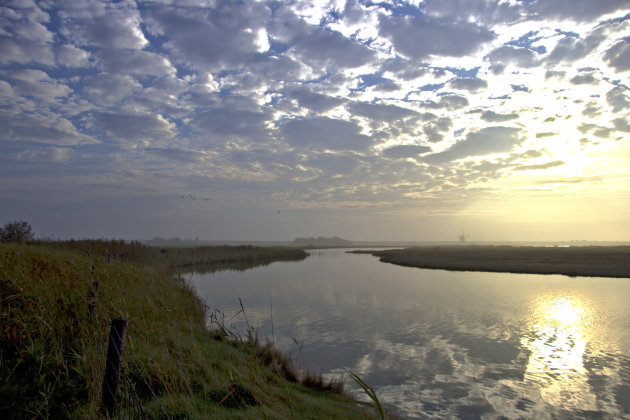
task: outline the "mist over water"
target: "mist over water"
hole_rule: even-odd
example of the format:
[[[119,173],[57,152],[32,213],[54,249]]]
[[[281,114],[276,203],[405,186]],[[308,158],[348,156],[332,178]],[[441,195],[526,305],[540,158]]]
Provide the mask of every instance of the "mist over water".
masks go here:
[[[287,263],[281,262],[248,270],[186,275],[210,308],[223,311],[227,322],[244,335],[246,327],[242,315],[229,320],[240,309],[239,297],[243,302],[250,325],[257,328],[260,338],[270,337],[278,347],[293,354],[296,364],[332,375],[342,375],[349,370],[357,373],[376,390],[383,403],[396,405],[407,418],[448,417],[526,417],[537,418],[566,417],[622,416],[630,413],[630,310],[627,299],[630,294],[630,279],[591,278],[566,276],[442,271],[403,267],[382,263],[370,255],[347,254],[345,250],[314,250],[306,261]],[[348,386],[353,385],[346,374]]]

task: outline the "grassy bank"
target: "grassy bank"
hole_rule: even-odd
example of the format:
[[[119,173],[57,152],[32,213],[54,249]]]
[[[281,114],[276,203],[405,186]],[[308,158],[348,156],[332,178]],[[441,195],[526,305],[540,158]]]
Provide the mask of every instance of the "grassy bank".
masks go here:
[[[380,251],[358,251],[362,253],[368,253],[380,257],[381,261],[399,265],[423,268],[463,271],[476,271],[542,274],[560,274],[572,276],[613,277],[630,277],[630,246],[545,247],[477,246],[470,246],[430,246]]]
[[[339,384],[323,382],[316,377],[299,378],[288,359],[268,345],[249,340],[230,340],[226,331],[207,329],[205,305],[184,281],[173,276],[173,268],[182,265],[216,262],[297,258],[294,250],[272,249],[213,247],[162,250],[118,241],[72,241],[34,244],[0,244],[0,419],[42,418],[98,418],[110,319],[121,317],[128,319],[118,411],[119,418],[284,418],[365,418],[360,408],[339,391]]]

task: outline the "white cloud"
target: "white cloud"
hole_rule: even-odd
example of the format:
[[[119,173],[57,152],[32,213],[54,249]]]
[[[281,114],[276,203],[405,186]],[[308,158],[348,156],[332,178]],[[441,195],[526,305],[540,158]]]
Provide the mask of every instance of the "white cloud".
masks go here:
[[[356,124],[352,122],[334,119],[326,117],[315,118],[293,119],[286,122],[281,126],[281,132],[284,140],[294,147],[317,150],[363,150],[368,148],[371,143],[371,139],[367,136],[360,133],[360,127]]]
[[[494,39],[495,35],[490,31],[474,24],[465,22],[445,23],[433,19],[416,17],[407,17],[381,16],[379,24],[379,30],[381,35],[391,40],[397,51],[409,58],[418,59],[428,59],[431,55],[440,56],[461,57],[475,52],[481,45]]]
[[[62,45],[57,45],[53,47],[55,54],[55,60],[57,65],[65,67],[72,67],[76,68],[89,66],[89,53],[70,44],[66,44]]]
[[[380,206],[386,212],[391,203],[425,211],[460,211],[482,190],[500,196],[511,188],[527,188],[548,172],[570,181],[590,172],[616,171],[627,177],[623,163],[610,170],[610,156],[627,156],[629,94],[624,77],[629,69],[630,8],[617,1],[428,0],[408,2],[323,1],[319,2],[272,2],[216,0],[162,0],[154,2],[82,0],[50,2],[6,2],[0,5],[0,151],[5,174],[16,168],[54,174],[63,169],[69,173],[112,174],[130,171],[140,180],[150,171],[152,189],[173,183],[220,183],[235,201],[262,206],[278,197],[294,208]]]
[[[122,105],[124,99],[137,94],[141,91],[142,85],[130,76],[126,75],[118,75],[106,73],[101,73],[96,75],[86,77],[83,81],[83,86],[80,93],[83,97],[91,103],[101,106],[114,106],[118,107]]]
[[[100,142],[96,139],[84,134],[77,130],[71,122],[66,119],[35,114],[17,114],[0,109],[0,125],[4,128],[0,134],[0,140],[4,141],[41,143],[62,146],[72,146],[86,144],[95,144]]]
[[[390,123],[413,116],[418,116],[417,112],[408,109],[393,105],[379,104],[373,104],[362,102],[353,102],[346,105],[351,114],[360,115],[372,119],[380,121],[386,121]]]
[[[547,19],[551,18],[558,19],[568,19],[580,21],[589,21],[618,10],[628,10],[628,5],[626,0],[601,0],[597,1],[585,0],[537,0],[526,6],[527,10],[542,19]]]
[[[608,104],[612,107],[613,112],[618,112],[624,110],[630,109],[630,98],[628,94],[628,90],[620,87],[615,87],[608,91],[606,95],[606,99]]]
[[[531,68],[538,65],[538,58],[535,52],[525,48],[505,45],[494,50],[488,54],[487,59],[491,62],[492,66],[496,71],[498,73],[502,73],[505,66],[512,65],[521,68]]]
[[[94,128],[104,133],[110,141],[120,145],[125,148],[135,148],[139,146],[156,146],[163,145],[175,136],[174,125],[160,115],[138,115],[114,113],[95,113],[89,116],[90,122]]]
[[[608,64],[610,66],[614,68],[616,72],[622,72],[630,70],[630,41],[626,40],[618,42],[606,51],[604,55],[604,59]]]
[[[257,34],[265,27],[270,13],[265,4],[250,2],[237,3],[225,1],[218,1],[213,8],[172,7],[155,4],[145,6],[142,12],[147,21],[149,30],[156,35],[164,36],[170,39],[165,45],[169,50],[172,57],[178,62],[194,69],[204,69],[215,71],[227,68],[238,67],[251,60],[259,50]]]
[[[430,147],[419,145],[398,145],[383,150],[383,155],[387,157],[394,158],[416,158],[420,155],[431,151]]]
[[[511,151],[515,145],[519,144],[524,140],[520,134],[521,130],[519,128],[500,126],[493,126],[484,128],[468,134],[465,139],[457,142],[445,151],[424,157],[425,162],[440,164],[463,158],[480,156],[503,153]]]
[[[15,93],[21,96],[37,98],[43,102],[52,102],[57,98],[68,96],[73,90],[65,84],[55,79],[50,78],[48,74],[44,71],[27,69],[27,70],[5,72],[0,74],[1,77],[10,82]]]
[[[437,18],[458,21],[469,22],[473,21],[488,24],[517,21],[521,16],[522,12],[519,6],[506,1],[496,0],[471,1],[461,0],[424,0],[424,11],[428,14]]]
[[[341,99],[318,93],[313,92],[305,88],[298,88],[294,89],[289,89],[285,92],[289,98],[293,98],[297,100],[301,106],[305,107],[317,112],[324,112],[333,108],[344,102]]]

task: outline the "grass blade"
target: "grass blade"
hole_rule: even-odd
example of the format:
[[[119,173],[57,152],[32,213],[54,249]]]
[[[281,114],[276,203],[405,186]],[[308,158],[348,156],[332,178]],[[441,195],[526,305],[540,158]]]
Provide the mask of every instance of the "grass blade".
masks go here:
[[[385,416],[383,408],[373,388],[363,380],[356,374],[350,371],[349,373],[352,379],[363,389],[366,394],[373,402],[373,404],[367,403],[357,402],[363,405],[367,405],[372,406],[376,409],[379,414],[381,419],[384,420]]]

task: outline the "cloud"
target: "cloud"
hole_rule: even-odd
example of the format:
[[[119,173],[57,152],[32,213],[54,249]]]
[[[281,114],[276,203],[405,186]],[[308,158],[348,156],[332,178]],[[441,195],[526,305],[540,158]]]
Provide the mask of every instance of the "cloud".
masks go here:
[[[545,74],[545,80],[554,79],[562,79],[566,76],[566,72],[562,71],[548,70]]]
[[[254,57],[259,50],[257,42],[258,31],[263,30],[270,16],[269,10],[263,3],[249,2],[235,2],[224,0],[219,0],[211,7],[177,7],[154,4],[144,6],[141,13],[145,19],[148,30],[153,35],[166,37],[170,40],[163,45],[169,50],[171,57],[181,64],[194,69],[217,71],[228,68],[240,67]]]
[[[581,123],[577,128],[582,134],[590,133],[599,138],[605,139],[610,137],[610,135],[614,128],[601,126],[596,124],[588,123]]]
[[[464,96],[453,94],[447,94],[440,97],[439,101],[435,102],[431,101],[424,104],[425,107],[433,109],[446,109],[451,111],[459,109],[465,107],[469,105],[468,99]]]
[[[328,149],[333,150],[364,150],[371,145],[371,138],[360,133],[360,128],[357,124],[353,122],[323,117],[314,118],[294,119],[285,122],[281,127],[281,132],[284,140],[294,147],[309,149],[320,150]]]
[[[48,66],[54,62],[54,55],[49,45],[44,44],[27,40],[17,39],[4,35],[0,34],[0,63],[14,63],[19,64],[40,63]]]
[[[95,144],[100,142],[97,139],[81,133],[71,122],[64,118],[34,114],[16,114],[12,112],[4,110],[0,110],[0,124],[3,128],[0,132],[0,139],[4,141],[27,142],[41,143],[62,146],[71,146],[85,144]]]
[[[430,147],[419,145],[398,145],[383,150],[383,156],[396,159],[407,158],[416,158],[420,155],[431,151]]]
[[[55,60],[58,66],[74,68],[89,67],[89,53],[70,44],[65,44],[61,45],[55,45],[53,49],[55,53]]]
[[[487,81],[481,79],[475,78],[457,78],[449,81],[449,86],[456,89],[466,90],[473,93],[487,88],[488,86]]]
[[[54,54],[51,47],[55,35],[44,25],[50,21],[49,15],[33,3],[26,3],[21,4],[17,3],[13,4],[8,3],[1,6],[0,19],[0,63],[13,63],[22,64],[37,63],[51,66],[54,62]]]
[[[431,118],[427,123],[423,125],[423,132],[427,137],[427,141],[432,143],[436,143],[443,140],[444,136],[443,133],[447,132],[453,125],[453,120],[448,117],[440,117],[434,116],[434,118]]]
[[[319,69],[333,67],[352,68],[367,64],[375,58],[375,53],[367,47],[343,36],[341,33],[318,28],[310,30],[308,34],[300,38],[292,49],[299,58],[313,67]]]
[[[219,107],[205,110],[196,113],[192,119],[192,124],[202,131],[204,137],[224,142],[231,138],[236,137],[253,141],[261,141],[268,138],[266,123],[269,118],[268,113],[255,109],[239,109],[235,106],[221,106]]]
[[[0,78],[9,81],[15,93],[21,96],[32,97],[37,98],[43,102],[53,102],[57,98],[67,97],[72,92],[71,88],[57,80],[50,78],[46,72],[40,70],[26,69],[27,70],[11,71],[0,74]]]
[[[140,15],[134,3],[126,2],[115,3],[77,2],[63,2],[58,11],[60,19],[60,33],[69,40],[73,45],[81,47],[97,47],[103,50],[133,49],[140,50],[148,43],[140,26]]]
[[[494,50],[486,56],[491,63],[496,73],[502,73],[505,66],[510,64],[522,68],[531,68],[538,65],[538,56],[530,49],[505,45]]]
[[[626,118],[617,118],[612,121],[616,130],[628,133],[630,133],[630,123],[628,123],[628,119]]]
[[[317,112],[325,112],[343,103],[341,99],[318,93],[313,92],[306,88],[298,88],[294,90],[289,89],[285,92],[289,98],[296,99],[301,106],[305,107]]]
[[[520,135],[520,129],[511,127],[497,126],[484,128],[468,134],[465,139],[457,142],[448,149],[442,152],[426,156],[423,160],[429,163],[441,164],[455,160],[470,157],[509,152],[515,145],[520,144],[523,140]]]
[[[576,34],[565,34],[557,43],[552,51],[545,59],[546,64],[550,66],[556,65],[560,63],[571,63],[585,57],[597,48],[600,44],[606,40],[606,36],[603,29],[599,28],[590,33],[586,38],[582,39]]]
[[[96,129],[101,131],[112,141],[126,148],[134,148],[141,145],[146,146],[162,144],[175,136],[174,125],[160,115],[136,115],[125,113],[102,113],[95,113],[91,115],[91,122]]]
[[[144,51],[125,49],[127,50],[110,50],[103,52],[102,56],[105,70],[113,74],[129,74],[142,77],[153,76],[161,76],[173,74],[177,71],[167,59],[155,53]]]
[[[518,20],[521,16],[521,9],[519,6],[498,0],[477,1],[473,2],[464,0],[424,0],[424,12],[433,17],[440,19],[446,19],[454,21],[470,21],[481,22],[485,24],[491,24],[511,22]]]
[[[620,41],[615,44],[605,52],[603,57],[606,62],[618,72],[630,70],[630,41],[626,39],[627,40]]]
[[[619,10],[628,9],[627,1],[623,0],[602,0],[598,1],[586,0],[536,0],[527,5],[527,10],[542,19],[556,18],[563,19],[569,19],[579,21],[590,21],[606,14]]]
[[[491,110],[487,110],[482,113],[481,117],[484,121],[493,122],[503,122],[508,121],[519,118],[519,116],[517,113],[503,114],[497,113]]]
[[[373,104],[362,102],[353,102],[347,105],[348,111],[354,114],[363,116],[374,120],[392,122],[413,116],[418,116],[417,112],[406,108],[399,107],[394,105],[378,104]]]
[[[418,59],[425,59],[432,55],[441,56],[460,57],[475,52],[481,45],[494,39],[496,35],[486,29],[471,23],[461,22],[444,23],[427,17],[411,17],[381,16],[379,20],[379,31],[380,35],[390,39],[397,51],[409,58]]]
[[[307,160],[302,163],[307,167],[316,169],[327,178],[340,174],[343,175],[347,175],[354,172],[361,162],[355,155],[323,154],[317,153],[319,154],[310,154]]]
[[[144,151],[152,155],[169,160],[185,163],[195,163],[200,161],[203,154],[197,151],[194,151],[176,148],[145,148]]]
[[[95,75],[91,75],[84,78],[82,87],[79,93],[85,99],[94,104],[101,106],[120,106],[125,98],[138,94],[144,88],[139,82],[129,75],[118,75],[106,73],[100,73]]]
[[[575,84],[573,85],[592,84],[599,84],[599,79],[595,78],[593,73],[587,73],[585,74],[579,74],[570,79],[570,83]]]
[[[630,99],[629,99],[626,91],[622,88],[617,86],[608,91],[606,95],[606,99],[608,104],[613,107],[613,112],[618,112],[624,110],[630,109]]]
[[[38,162],[45,162],[64,163],[69,161],[75,154],[74,150],[68,148],[54,147],[47,147],[45,148],[35,148],[18,153],[16,157],[19,161]]]

